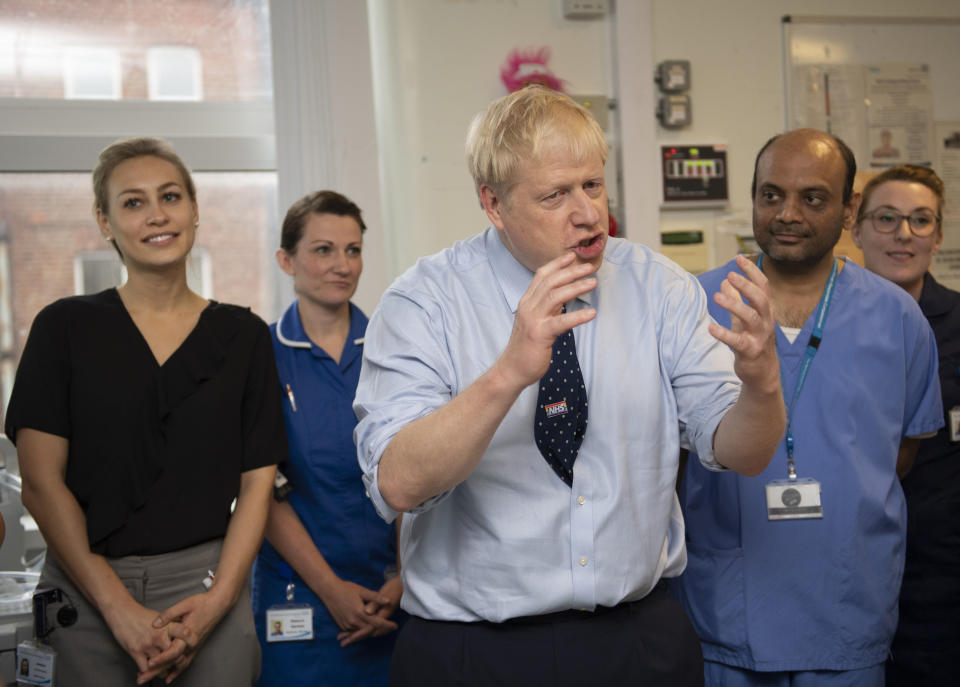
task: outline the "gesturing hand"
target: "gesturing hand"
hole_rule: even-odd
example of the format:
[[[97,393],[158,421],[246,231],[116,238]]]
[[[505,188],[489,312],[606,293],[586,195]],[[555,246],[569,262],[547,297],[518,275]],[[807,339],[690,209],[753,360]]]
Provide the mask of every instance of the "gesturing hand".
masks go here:
[[[745,273],[730,272],[721,284],[721,290],[713,295],[715,302],[731,314],[731,325],[729,329],[711,322],[709,332],[732,349],[735,357],[734,370],[743,383],[761,389],[779,388],[779,368],[775,340],[775,325],[766,276],[754,263],[742,254],[736,257],[738,267]]]
[[[497,362],[508,378],[525,387],[539,380],[548,369],[554,341],[557,336],[594,318],[597,312],[590,307],[572,312],[562,313],[562,308],[565,303],[596,288],[597,279],[589,276],[598,268],[590,263],[574,263],[575,254],[570,251],[540,267],[519,302],[511,334],[508,343]]]

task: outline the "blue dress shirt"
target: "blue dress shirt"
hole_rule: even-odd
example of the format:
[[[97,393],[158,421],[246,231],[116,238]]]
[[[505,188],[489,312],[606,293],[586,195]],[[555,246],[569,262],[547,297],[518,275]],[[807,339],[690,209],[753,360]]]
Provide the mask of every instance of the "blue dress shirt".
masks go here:
[[[785,441],[760,477],[708,474],[691,459],[681,484],[680,496],[687,525],[688,568],[673,586],[701,637],[705,659],[756,671],[855,670],[883,662],[896,626],[898,593],[904,563],[905,499],[895,468],[902,439],[932,432],[943,424],[934,337],[917,304],[904,290],[848,261],[839,273],[823,337],[792,415],[797,476],[820,481],[823,519],[767,520],[765,486],[770,480],[787,478]],[[786,399],[791,400],[816,316],[812,314],[792,344],[777,327],[776,343]],[[733,262],[699,277],[707,292],[713,294],[730,271],[739,271]],[[729,322],[729,314],[713,305],[710,311],[722,325]]]
[[[639,245],[610,238],[595,289],[567,308],[596,307],[597,318],[575,329],[575,340],[589,400],[590,422],[575,466],[572,490],[559,480],[535,447],[533,425],[538,385],[532,384],[522,392],[495,433],[484,456],[468,478],[451,491],[434,497],[403,518],[401,537],[404,582],[403,609],[427,619],[498,622],[513,617],[613,605],[645,596],[663,576],[678,576],[685,563],[683,525],[674,490],[680,445],[696,449],[705,465],[719,470],[713,459],[712,438],[718,423],[739,396],[739,383],[732,370],[732,353],[709,334],[705,294],[694,278],[668,260]],[[517,306],[534,275],[509,253],[493,227],[417,264],[395,282],[385,294],[368,327],[361,376],[354,407],[360,419],[355,435],[364,479],[376,509],[389,521],[397,515],[384,501],[377,486],[378,461],[387,445],[402,427],[446,404],[490,368],[508,342]]]

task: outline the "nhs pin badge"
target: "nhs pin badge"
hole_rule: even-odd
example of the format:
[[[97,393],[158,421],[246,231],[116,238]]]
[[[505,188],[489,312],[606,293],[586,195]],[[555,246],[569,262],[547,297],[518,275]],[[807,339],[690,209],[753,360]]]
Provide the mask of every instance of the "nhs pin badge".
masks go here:
[[[567,401],[563,400],[558,402],[545,405],[544,408],[547,420],[548,419],[562,416],[568,413]]]

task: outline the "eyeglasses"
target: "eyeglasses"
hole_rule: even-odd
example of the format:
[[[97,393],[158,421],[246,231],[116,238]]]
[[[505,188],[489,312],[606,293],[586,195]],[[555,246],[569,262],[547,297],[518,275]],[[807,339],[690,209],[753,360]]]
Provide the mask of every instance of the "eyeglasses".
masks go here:
[[[895,232],[901,225],[904,219],[908,220],[908,226],[915,237],[928,237],[934,233],[942,218],[929,211],[919,210],[909,215],[905,215],[887,208],[881,208],[865,215],[871,222],[877,232],[886,234]]]

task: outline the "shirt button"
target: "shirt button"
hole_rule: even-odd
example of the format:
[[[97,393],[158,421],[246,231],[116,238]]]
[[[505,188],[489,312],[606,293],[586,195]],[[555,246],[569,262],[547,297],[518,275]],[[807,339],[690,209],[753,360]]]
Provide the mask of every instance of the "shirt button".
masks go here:
[[[583,505],[586,501],[585,497],[581,495],[582,496],[578,496],[576,500],[579,505]]]
[[[581,566],[586,566],[588,561],[586,557],[580,557],[578,561]]]

